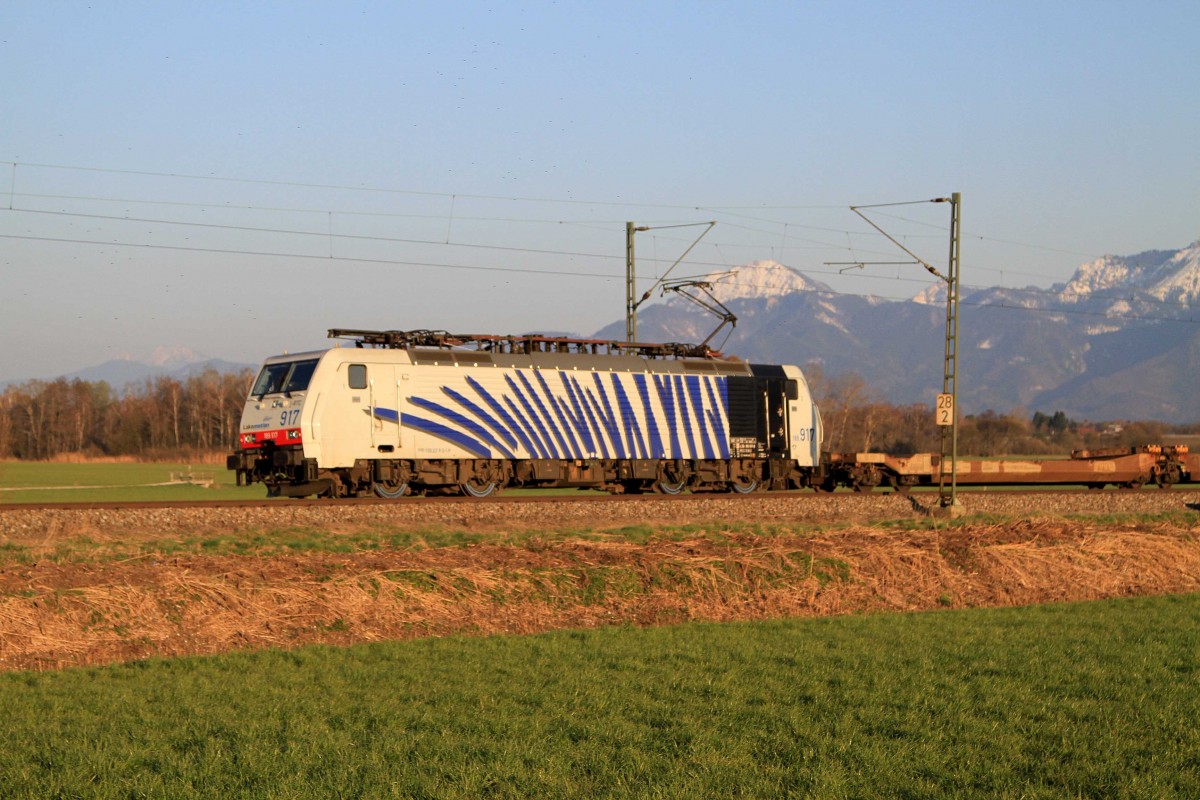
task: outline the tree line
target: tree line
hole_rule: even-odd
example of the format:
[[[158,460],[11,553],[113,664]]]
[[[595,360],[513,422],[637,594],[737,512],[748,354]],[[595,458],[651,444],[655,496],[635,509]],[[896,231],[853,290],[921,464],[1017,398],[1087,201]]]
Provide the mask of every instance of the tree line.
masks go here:
[[[174,458],[230,450],[236,440],[241,414],[253,375],[249,370],[237,373],[221,373],[211,369],[183,380],[163,376],[132,384],[119,393],[105,381],[93,382],[79,380],[29,381],[6,389],[0,396],[0,458],[44,460],[74,453],[85,457],[131,456],[142,458]]]
[[[46,460],[70,454],[85,457],[130,456],[147,459],[177,460],[229,452],[235,447],[241,413],[254,373],[220,373],[211,369],[187,379],[156,377],[116,392],[108,383],[78,380],[32,381],[7,388],[0,396],[0,459]],[[922,404],[894,405],[876,398],[863,378],[850,372],[827,377],[817,364],[806,367],[806,376],[823,415],[825,434],[824,449],[831,452],[884,452],[898,455],[940,451],[941,431],[934,423],[933,407]],[[1169,443],[1172,434],[1200,433],[1200,425],[1171,427],[1159,422],[1130,422],[1099,425],[1070,419],[1062,411],[1001,414],[991,410],[959,420],[959,454],[980,456],[1058,454],[1081,448],[1122,447],[1153,443]]]
[[[1070,419],[1061,409],[1048,414],[1037,410],[1030,416],[1024,409],[1001,413],[988,409],[983,412],[959,418],[958,451],[962,455],[983,456],[1066,454],[1073,450],[1129,447],[1148,444],[1169,444],[1179,435],[1200,434],[1200,424],[1170,425],[1155,421],[1127,421],[1098,423]],[[804,371],[823,417],[825,431],[824,450],[831,452],[881,452],[897,455],[940,451],[942,431],[935,423],[932,404],[893,405],[877,398],[862,377],[850,372],[828,377],[818,365],[809,364]]]

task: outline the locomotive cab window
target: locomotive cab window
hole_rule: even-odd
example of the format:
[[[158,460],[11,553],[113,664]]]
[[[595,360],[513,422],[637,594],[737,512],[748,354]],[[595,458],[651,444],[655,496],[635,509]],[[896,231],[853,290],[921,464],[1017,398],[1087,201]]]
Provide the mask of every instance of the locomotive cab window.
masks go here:
[[[301,392],[307,389],[318,362],[316,359],[295,362],[293,365],[284,388],[285,393]]]
[[[318,359],[279,363],[264,366],[255,382],[251,394],[260,397],[270,394],[299,392],[306,390],[317,365]]]
[[[351,364],[348,368],[348,376],[349,388],[354,389],[366,389],[368,385],[366,365],[360,364]]]
[[[288,363],[264,365],[250,394],[261,397],[267,394],[277,393],[281,390],[291,365]]]
[[[786,383],[786,396],[788,400],[799,400],[799,382],[795,380],[788,380]]]

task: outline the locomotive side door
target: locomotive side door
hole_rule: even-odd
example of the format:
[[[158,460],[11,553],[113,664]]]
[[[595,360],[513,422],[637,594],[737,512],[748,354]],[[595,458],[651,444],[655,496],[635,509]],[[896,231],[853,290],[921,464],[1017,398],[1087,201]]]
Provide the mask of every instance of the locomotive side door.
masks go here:
[[[789,417],[787,410],[789,396],[794,397],[796,393],[795,381],[772,378],[763,381],[764,400],[762,405],[765,412],[765,429],[769,455],[787,455],[789,448]]]
[[[351,365],[350,388],[365,391],[368,414],[368,426],[369,444],[373,455],[394,453],[399,448],[401,431],[400,422],[400,389],[394,365],[375,362],[364,365]]]
[[[338,372],[336,389],[328,400],[331,404],[326,416],[337,421],[326,434],[329,441],[338,443],[337,466],[346,466],[357,460],[374,458],[396,451],[399,445],[399,417],[398,394],[392,366],[365,358],[342,364]]]

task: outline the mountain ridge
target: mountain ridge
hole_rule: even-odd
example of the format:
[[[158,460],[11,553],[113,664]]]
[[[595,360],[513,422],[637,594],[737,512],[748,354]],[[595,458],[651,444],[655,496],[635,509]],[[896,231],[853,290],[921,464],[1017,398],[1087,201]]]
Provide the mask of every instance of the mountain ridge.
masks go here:
[[[1175,250],[1152,250],[1130,256],[1105,256],[1080,266],[1069,281],[1049,287],[967,289],[960,295],[959,400],[964,414],[990,410],[1063,410],[1073,416],[1094,419],[1157,419],[1174,423],[1200,419],[1200,243]],[[756,262],[746,277],[762,286],[762,272],[786,270],[799,276],[777,284],[806,288],[753,294],[728,291],[726,304],[740,320],[722,349],[757,362],[818,364],[828,377],[854,372],[864,378],[878,399],[900,404],[931,403],[942,385],[946,284],[934,284],[904,302],[840,293],[776,262]],[[645,341],[700,341],[718,322],[678,300],[670,300],[639,311],[639,338]],[[622,338],[624,323],[613,323],[595,334],[599,338]],[[741,269],[722,281],[737,287]]]
[[[157,348],[145,361],[127,357],[116,358],[54,377],[41,379],[19,379],[0,381],[0,391],[34,381],[49,383],[62,379],[67,381],[104,382],[119,393],[130,386],[161,377],[165,377],[183,381],[211,369],[223,374],[257,369],[259,365],[235,362],[223,359],[204,356],[182,346]]]
[[[1048,287],[992,287],[964,290],[960,299],[959,400],[962,413],[1063,410],[1072,417],[1098,420],[1155,419],[1170,422],[1200,421],[1200,243],[1173,250],[1152,250],[1130,256],[1104,256],[1081,265],[1068,281]],[[712,345],[752,362],[818,365],[827,378],[853,372],[861,376],[875,399],[898,404],[931,404],[942,385],[946,284],[936,282],[906,301],[837,293],[823,283],[775,261],[766,260],[707,275],[714,295],[740,319],[726,340]],[[162,375],[182,380],[211,368],[223,373],[257,369],[257,365],[209,358],[179,345],[159,347],[143,360],[125,357],[64,374],[66,380],[105,381],[118,390]],[[646,305],[639,312],[639,340],[702,342],[719,322],[684,299],[669,293],[665,301]],[[593,333],[594,339],[624,339],[623,319]],[[0,390],[28,381],[0,381]]]

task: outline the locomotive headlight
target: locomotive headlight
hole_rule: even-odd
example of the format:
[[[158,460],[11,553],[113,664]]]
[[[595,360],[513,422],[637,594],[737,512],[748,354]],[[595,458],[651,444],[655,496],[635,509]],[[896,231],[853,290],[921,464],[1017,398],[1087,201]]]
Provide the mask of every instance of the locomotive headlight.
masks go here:
[[[291,429],[287,431],[287,440],[295,440],[300,438],[300,429]]]
[[[243,445],[251,445],[255,443],[255,434],[251,433],[245,433],[247,434],[242,434],[241,439]]]

